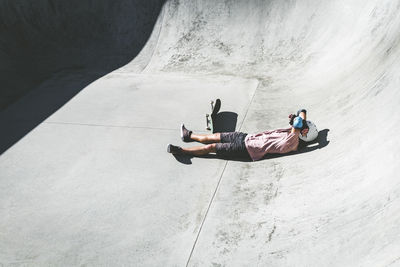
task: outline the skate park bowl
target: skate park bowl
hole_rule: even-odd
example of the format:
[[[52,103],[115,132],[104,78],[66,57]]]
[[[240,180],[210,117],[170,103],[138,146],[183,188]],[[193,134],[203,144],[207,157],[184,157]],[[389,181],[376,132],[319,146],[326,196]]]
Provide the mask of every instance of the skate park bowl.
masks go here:
[[[399,181],[400,145],[396,137],[400,129],[400,116],[396,109],[400,103],[400,0],[312,0],[270,1],[154,0],[22,1],[0,0],[0,141],[0,266],[400,266],[400,185]],[[191,147],[180,140],[180,123],[195,132],[206,133],[205,115],[210,109],[210,100],[222,99],[221,113],[234,114],[234,130],[250,133],[288,127],[288,115],[302,108],[308,109],[307,118],[315,123],[320,133],[317,141],[301,151],[278,157],[273,155],[255,162],[209,157],[194,157],[182,162],[166,152],[167,143]]]

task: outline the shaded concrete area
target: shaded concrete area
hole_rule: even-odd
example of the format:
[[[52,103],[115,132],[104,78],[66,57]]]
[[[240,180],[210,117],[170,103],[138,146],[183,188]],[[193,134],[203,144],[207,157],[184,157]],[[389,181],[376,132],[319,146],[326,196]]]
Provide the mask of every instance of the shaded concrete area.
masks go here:
[[[30,1],[16,1],[2,0],[0,4],[0,104],[0,125],[4,129],[1,133],[2,142],[0,148],[0,153],[2,153],[67,102],[89,84],[110,72],[128,63],[141,52],[141,57],[137,60],[136,71],[140,71],[147,63],[151,54],[145,53],[152,48],[152,32],[156,37],[159,31],[155,25],[160,16],[164,0],[153,0],[144,2],[139,0],[133,1],[120,0],[116,1],[74,1],[62,2],[50,0]],[[52,93],[39,98],[30,97],[29,94],[42,87],[47,87]],[[23,97],[24,104],[11,106],[12,112],[5,109],[12,103]],[[148,48],[143,49],[147,42]],[[20,117],[24,118],[22,123]]]
[[[0,163],[0,251],[0,265],[41,266],[101,265],[132,266],[396,266],[400,264],[400,189],[398,181],[399,144],[395,137],[398,130],[399,116],[396,111],[400,98],[399,60],[400,54],[400,1],[260,1],[206,1],[172,0],[165,3],[96,1],[76,4],[82,14],[91,14],[100,20],[87,20],[85,26],[67,29],[64,35],[55,30],[49,39],[42,34],[53,29],[48,18],[27,10],[54,9],[50,0],[34,7],[14,1],[2,2],[1,49],[2,84],[28,92],[0,113],[2,132]],[[320,131],[319,140],[298,152],[283,156],[271,155],[258,162],[211,157],[177,159],[165,152],[167,143],[191,146],[180,141],[179,131],[180,122],[198,132],[205,132],[205,113],[209,111],[209,100],[222,98],[222,114],[234,121],[237,130],[251,133],[288,126],[287,115],[304,106]],[[56,64],[30,60],[33,49],[44,45],[37,37],[46,40],[76,36],[78,40],[90,32],[94,37],[76,47],[77,56],[64,61],[61,73]],[[60,62],[58,50],[71,43],[61,39],[52,46],[46,62]],[[64,10],[61,16],[53,16],[57,30],[77,17]],[[143,19],[149,23],[131,53],[129,44]],[[40,84],[28,79],[20,83],[15,77],[20,72],[29,73],[33,79],[41,79]],[[80,55],[88,58],[83,69],[73,64],[81,59]],[[29,12],[31,19],[19,24],[7,16],[13,15],[20,22]],[[113,47],[102,60],[102,45]],[[63,3],[58,9],[74,10],[73,5]],[[19,68],[26,60],[38,63]],[[150,7],[149,13],[139,11]]]

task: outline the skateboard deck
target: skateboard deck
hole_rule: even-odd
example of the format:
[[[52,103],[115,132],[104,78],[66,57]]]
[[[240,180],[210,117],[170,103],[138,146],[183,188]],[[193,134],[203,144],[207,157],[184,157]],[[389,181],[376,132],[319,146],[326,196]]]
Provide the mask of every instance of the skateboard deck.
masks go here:
[[[211,106],[211,112],[210,114],[206,114],[206,129],[211,131],[213,134],[215,131],[215,123],[217,115],[221,107],[221,100],[219,99],[214,100],[216,101],[212,101],[210,102]]]

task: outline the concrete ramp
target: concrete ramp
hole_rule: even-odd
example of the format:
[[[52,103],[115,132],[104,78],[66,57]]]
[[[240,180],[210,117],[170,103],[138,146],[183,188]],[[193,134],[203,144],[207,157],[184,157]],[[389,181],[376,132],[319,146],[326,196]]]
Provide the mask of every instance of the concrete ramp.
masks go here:
[[[93,1],[88,4],[67,5],[50,1],[42,1],[34,6],[13,1],[0,2],[2,21],[0,35],[1,80],[9,97],[1,111],[0,201],[0,266],[350,266],[400,266],[400,185],[399,181],[400,145],[397,140],[400,118],[397,109],[400,103],[400,1],[379,0],[353,1],[211,1],[172,0],[168,1],[120,1]],[[205,114],[209,108],[209,101],[218,97],[222,99],[222,112],[232,115],[230,125],[235,130],[251,133],[288,126],[287,115],[304,107],[320,132],[317,141],[296,153],[283,156],[270,155],[258,162],[220,159],[212,156],[203,158],[176,158],[165,152],[167,143],[190,146],[194,143],[183,144],[179,136],[180,122],[197,132],[205,133]],[[17,78],[27,74],[27,80]]]

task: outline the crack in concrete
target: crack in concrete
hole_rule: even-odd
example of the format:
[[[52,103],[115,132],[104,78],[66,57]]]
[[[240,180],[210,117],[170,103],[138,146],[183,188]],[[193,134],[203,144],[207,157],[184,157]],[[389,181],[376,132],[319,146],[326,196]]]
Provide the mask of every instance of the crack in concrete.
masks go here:
[[[226,169],[229,162],[229,160],[227,160],[225,164],[218,182],[212,197],[208,206],[205,214],[194,243],[192,248],[188,259],[186,265],[186,267],[188,267],[198,240],[209,211],[213,202],[220,185],[221,181]],[[238,130],[240,131],[241,130],[248,113],[249,110],[253,101],[255,95],[260,85],[260,82],[258,82],[257,86],[256,86],[251,99],[246,109],[246,112]]]

